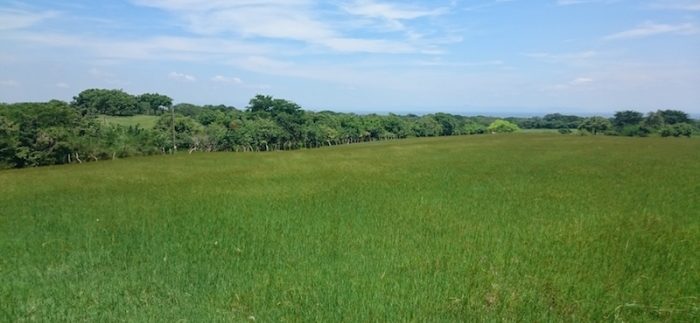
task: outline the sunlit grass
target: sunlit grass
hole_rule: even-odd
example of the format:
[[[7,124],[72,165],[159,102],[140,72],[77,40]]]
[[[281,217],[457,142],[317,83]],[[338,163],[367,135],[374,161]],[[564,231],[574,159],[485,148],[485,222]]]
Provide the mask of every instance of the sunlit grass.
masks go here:
[[[89,321],[121,320],[134,321],[242,321],[254,318],[259,321],[474,321],[493,320],[532,321],[697,321],[700,313],[700,227],[700,139],[587,137],[546,134],[517,134],[400,140],[287,152],[183,154],[0,172],[0,320]]]

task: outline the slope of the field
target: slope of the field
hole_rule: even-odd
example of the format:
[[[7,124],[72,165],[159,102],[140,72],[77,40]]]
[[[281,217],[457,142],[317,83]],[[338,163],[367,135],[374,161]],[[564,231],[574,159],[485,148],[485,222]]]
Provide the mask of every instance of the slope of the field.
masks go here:
[[[484,321],[698,321],[700,309],[700,139],[560,136],[553,134],[520,134],[418,139],[341,146],[293,152],[184,154],[0,172],[0,321],[246,321]]]

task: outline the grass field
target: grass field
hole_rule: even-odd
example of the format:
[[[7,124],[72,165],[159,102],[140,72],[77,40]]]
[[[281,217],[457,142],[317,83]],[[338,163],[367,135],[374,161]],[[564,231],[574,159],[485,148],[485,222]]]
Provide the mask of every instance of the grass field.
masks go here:
[[[392,322],[415,321],[603,321],[638,322],[649,321],[698,322],[700,312],[700,139],[517,134],[400,140],[287,152],[182,154],[0,172],[0,321],[249,321]]]
[[[106,125],[113,124],[125,126],[139,126],[145,129],[150,129],[154,127],[159,117],[160,116],[146,115],[139,115],[122,117],[120,116],[115,116],[99,115],[98,120]]]

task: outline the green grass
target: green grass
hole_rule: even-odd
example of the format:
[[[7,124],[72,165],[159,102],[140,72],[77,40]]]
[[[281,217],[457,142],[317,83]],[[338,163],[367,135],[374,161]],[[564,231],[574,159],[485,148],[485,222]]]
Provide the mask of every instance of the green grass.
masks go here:
[[[115,116],[99,115],[98,120],[106,125],[112,124],[126,126],[126,127],[133,126],[139,126],[145,129],[150,129],[154,127],[158,120],[159,116],[147,115],[138,115],[122,117],[120,116]]]
[[[246,321],[252,316],[258,321],[383,322],[422,321],[603,321],[636,322],[647,321],[698,322],[700,311],[700,139],[515,134],[400,140],[287,152],[182,154],[0,172],[0,321]]]

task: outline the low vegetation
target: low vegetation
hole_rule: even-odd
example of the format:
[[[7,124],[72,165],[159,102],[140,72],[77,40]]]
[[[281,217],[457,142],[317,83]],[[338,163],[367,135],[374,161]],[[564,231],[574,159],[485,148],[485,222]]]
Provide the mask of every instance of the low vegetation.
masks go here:
[[[524,321],[640,322],[645,321],[696,322],[700,317],[700,225],[699,210],[700,140],[582,136],[534,133],[410,139],[267,153],[192,153],[0,172],[0,321],[324,321]]]

